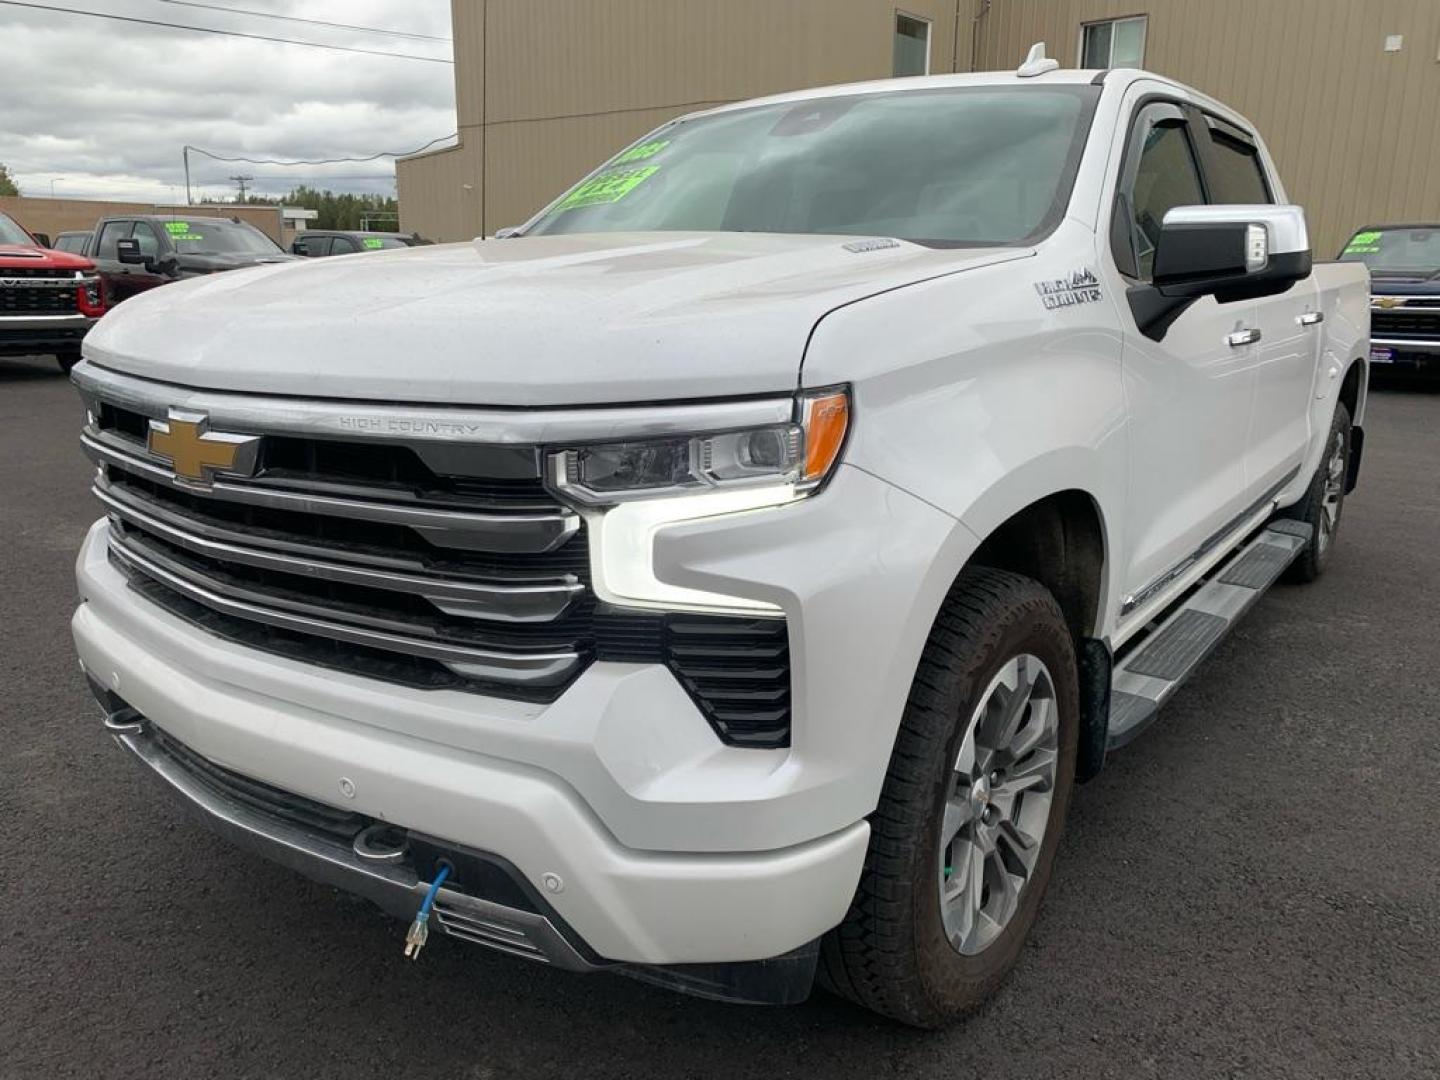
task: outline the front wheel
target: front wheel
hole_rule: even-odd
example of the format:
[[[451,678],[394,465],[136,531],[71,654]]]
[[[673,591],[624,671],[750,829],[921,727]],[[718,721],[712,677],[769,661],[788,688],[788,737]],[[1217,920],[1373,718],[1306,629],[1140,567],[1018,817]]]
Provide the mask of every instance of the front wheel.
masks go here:
[[[1308,583],[1318,578],[1327,566],[1337,535],[1345,500],[1351,441],[1351,417],[1344,403],[1338,402],[1327,437],[1326,448],[1304,498],[1294,506],[1283,512],[1284,516],[1305,522],[1313,527],[1311,540],[1287,571],[1286,580],[1296,583]]]
[[[1078,733],[1079,695],[1075,653],[1065,620],[1050,592],[1028,577],[979,567],[964,572],[950,591],[922,656],[876,811],[871,818],[871,842],[862,877],[846,919],[823,942],[821,980],[827,987],[877,1012],[916,1026],[935,1027],[972,1011],[993,993],[1018,958],[1049,878],[1073,784]]]
[[[81,360],[81,354],[78,350],[74,351],[63,352],[56,354],[56,360],[62,372],[67,373]]]

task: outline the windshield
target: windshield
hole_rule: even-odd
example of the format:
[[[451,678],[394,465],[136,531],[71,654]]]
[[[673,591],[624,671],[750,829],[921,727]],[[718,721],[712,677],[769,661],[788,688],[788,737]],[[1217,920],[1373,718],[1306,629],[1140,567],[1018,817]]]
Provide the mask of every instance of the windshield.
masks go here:
[[[1410,271],[1440,271],[1440,227],[1369,230],[1358,232],[1347,244],[1340,257],[1341,261],[1363,261],[1371,270]]]
[[[530,234],[681,230],[826,234],[896,237],[936,246],[1015,244],[1029,241],[1051,229],[1065,209],[1098,89],[1090,86],[967,88],[875,93],[748,108],[675,123],[625,150],[559,200],[526,233]]]
[[[283,254],[283,250],[261,231],[247,224],[219,218],[190,218],[166,221],[164,226],[177,251],[188,254],[255,254],[260,255]]]
[[[0,213],[0,244],[32,245],[34,242],[27,232],[5,214]]]

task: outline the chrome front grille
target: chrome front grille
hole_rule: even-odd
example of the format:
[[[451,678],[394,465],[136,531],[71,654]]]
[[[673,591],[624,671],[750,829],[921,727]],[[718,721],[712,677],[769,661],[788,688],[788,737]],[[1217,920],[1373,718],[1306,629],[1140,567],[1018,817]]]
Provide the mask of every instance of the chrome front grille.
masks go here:
[[[780,618],[635,610],[607,605],[592,590],[588,533],[582,517],[551,495],[541,477],[542,445],[526,439],[581,440],[611,437],[636,422],[621,409],[514,412],[348,404],[197,391],[125,376],[85,362],[73,373],[89,414],[81,443],[98,468],[92,489],[110,517],[110,557],[137,594],[212,635],[296,661],[426,690],[452,689],[541,703],[553,701],[595,660],[664,665],[723,742],[773,749],[790,743],[791,683],[787,622]],[[219,438],[237,437],[246,444],[243,466],[188,479],[147,441],[150,425],[203,414]],[[731,429],[776,406],[747,402],[670,408],[656,422],[679,429]]]
[[[506,475],[438,474],[405,445],[352,447],[340,441],[263,436],[254,477],[219,476],[209,483],[188,482],[148,449],[142,434],[152,417],[102,401],[82,434],[82,444],[99,467],[93,491],[111,515],[111,558],[134,579],[144,579],[150,594],[169,593],[167,607],[181,612],[197,606],[213,616],[364,649],[398,654],[432,671],[412,681],[430,686],[437,665],[463,684],[537,700],[552,699],[576,676],[593,654],[586,540],[580,516],[546,496],[534,448],[449,455],[453,467],[490,463]],[[355,670],[375,671],[366,654],[356,654]],[[531,476],[517,475],[528,460]]]

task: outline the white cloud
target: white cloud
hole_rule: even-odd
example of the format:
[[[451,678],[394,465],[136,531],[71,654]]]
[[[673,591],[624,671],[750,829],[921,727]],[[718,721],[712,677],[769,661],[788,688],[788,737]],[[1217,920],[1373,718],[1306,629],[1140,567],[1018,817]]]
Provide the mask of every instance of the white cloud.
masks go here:
[[[455,129],[452,66],[155,28],[74,15],[0,6],[0,57],[7,85],[0,99],[0,155],[27,194],[104,198],[183,201],[182,145],[189,144],[227,156],[306,160],[364,156],[380,151],[408,150]],[[374,35],[142,0],[96,0],[88,10],[377,50],[450,58],[446,43]],[[191,154],[194,193],[227,197],[235,191],[230,174],[253,174],[252,190],[277,195],[300,183],[340,190],[393,192],[393,161],[297,167],[223,163]],[[448,0],[210,0],[227,6],[446,37],[451,33]],[[38,0],[55,6],[78,7],[72,0]]]

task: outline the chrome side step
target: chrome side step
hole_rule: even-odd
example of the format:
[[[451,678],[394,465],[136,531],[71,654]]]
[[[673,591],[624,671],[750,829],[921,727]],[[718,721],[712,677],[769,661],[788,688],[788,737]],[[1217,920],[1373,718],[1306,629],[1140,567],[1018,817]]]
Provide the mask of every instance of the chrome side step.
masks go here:
[[[1292,519],[1271,522],[1231,558],[1220,564],[1185,601],[1135,648],[1116,662],[1113,672],[1107,748],[1113,750],[1129,742],[1154,720],[1160,708],[1246,612],[1296,558],[1311,538],[1312,527]]]

